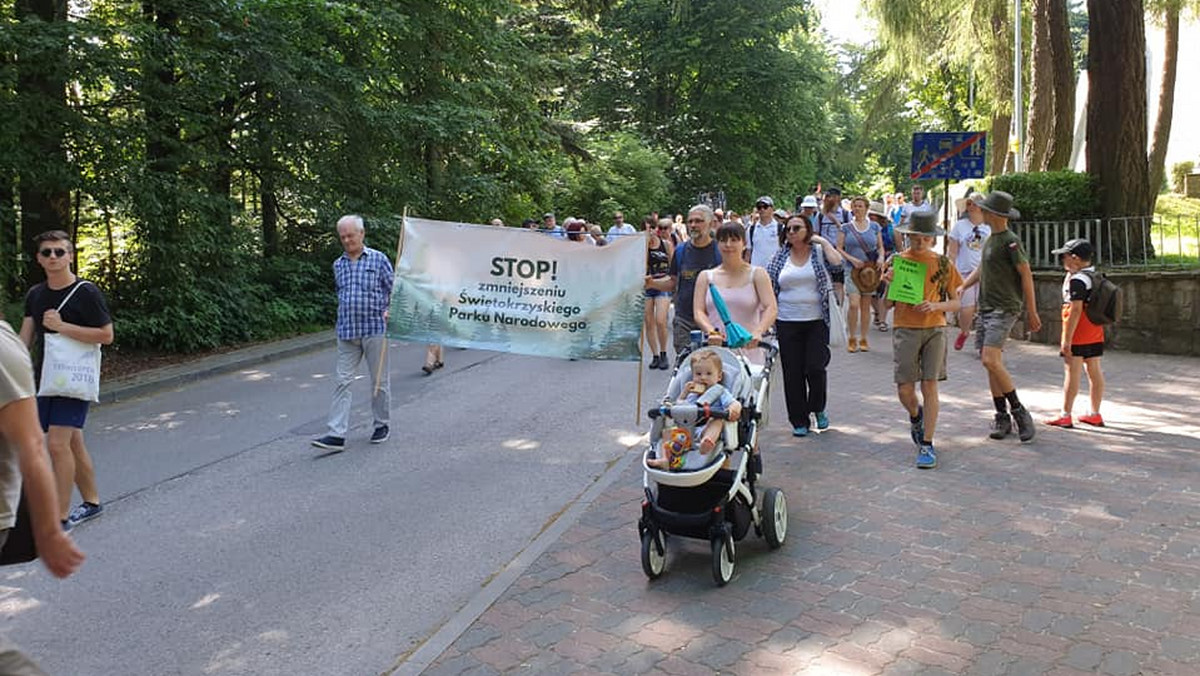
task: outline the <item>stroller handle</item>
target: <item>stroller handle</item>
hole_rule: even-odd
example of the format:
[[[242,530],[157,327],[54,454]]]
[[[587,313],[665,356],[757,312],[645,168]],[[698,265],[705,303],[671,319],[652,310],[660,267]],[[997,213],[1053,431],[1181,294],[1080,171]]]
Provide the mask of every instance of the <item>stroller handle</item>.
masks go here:
[[[674,419],[684,420],[713,419],[729,419],[729,410],[691,403],[677,403],[675,404],[664,404],[649,410],[647,414],[650,419],[668,416]]]

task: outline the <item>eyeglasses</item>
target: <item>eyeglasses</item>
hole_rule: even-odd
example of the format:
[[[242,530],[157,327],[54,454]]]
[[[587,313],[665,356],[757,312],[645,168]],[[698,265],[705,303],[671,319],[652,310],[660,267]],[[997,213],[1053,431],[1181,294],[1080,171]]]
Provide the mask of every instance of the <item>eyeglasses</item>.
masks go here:
[[[40,255],[47,258],[54,257],[58,258],[65,257],[69,251],[63,248],[46,248],[39,251]]]
[[[685,221],[689,224],[701,224],[706,223],[705,219],[701,218],[690,218]]]

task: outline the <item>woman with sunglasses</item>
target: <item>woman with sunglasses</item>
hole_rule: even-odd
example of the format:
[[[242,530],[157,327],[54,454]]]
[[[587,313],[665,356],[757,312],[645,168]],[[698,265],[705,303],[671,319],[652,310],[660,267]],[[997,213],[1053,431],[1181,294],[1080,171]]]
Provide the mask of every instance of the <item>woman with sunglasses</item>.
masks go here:
[[[746,231],[740,223],[729,222],[719,225],[715,237],[722,262],[714,268],[699,273],[693,298],[693,314],[698,328],[708,335],[708,343],[719,345],[725,342],[726,336],[723,322],[712,299],[710,285],[715,286],[725,303],[731,319],[751,333],[753,339],[740,351],[752,364],[764,364],[764,355],[757,342],[774,325],[777,312],[775,297],[765,270],[746,261],[743,255],[746,248]]]
[[[669,370],[671,362],[666,353],[668,341],[668,320],[671,292],[654,289],[645,289],[644,326],[643,330],[653,356],[648,368],[654,369]],[[670,218],[662,218],[656,223],[648,217],[645,222],[647,235],[647,271],[650,276],[656,278],[664,278],[668,276],[671,258],[674,252],[674,246],[671,239],[673,224]]]
[[[829,347],[830,297],[835,292],[826,264],[840,265],[843,259],[832,243],[814,233],[811,223],[801,215],[795,215],[788,219],[782,232],[783,244],[766,269],[777,300],[778,316],[776,323],[787,410],[794,437],[808,436],[812,417],[815,413],[817,430],[828,429],[829,421],[826,411],[827,385],[826,371],[831,355]]]

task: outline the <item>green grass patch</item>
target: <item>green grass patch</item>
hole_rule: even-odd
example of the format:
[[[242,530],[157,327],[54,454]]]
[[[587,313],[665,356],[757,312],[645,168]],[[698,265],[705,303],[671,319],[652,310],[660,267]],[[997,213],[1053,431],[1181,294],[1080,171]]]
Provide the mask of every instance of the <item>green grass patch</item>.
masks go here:
[[[1155,213],[1155,223],[1152,229],[1152,241],[1162,263],[1168,262],[1187,267],[1200,267],[1200,199],[1190,198],[1177,194],[1163,194],[1158,197]]]

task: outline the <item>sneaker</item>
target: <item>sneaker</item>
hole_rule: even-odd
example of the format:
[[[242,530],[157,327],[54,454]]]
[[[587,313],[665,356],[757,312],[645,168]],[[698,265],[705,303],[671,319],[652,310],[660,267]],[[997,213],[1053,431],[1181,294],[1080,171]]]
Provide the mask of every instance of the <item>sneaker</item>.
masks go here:
[[[829,428],[829,421],[827,413],[822,411],[815,414],[816,422],[816,428],[823,431]]]
[[[1093,426],[1100,427],[1104,427],[1105,424],[1100,414],[1092,414],[1084,415],[1079,418],[1080,422]]]
[[[370,439],[370,443],[377,444],[387,441],[390,436],[389,425],[380,425],[375,428]]]
[[[1044,423],[1050,426],[1069,429],[1074,427],[1071,415],[1063,415],[1057,418],[1043,421]]]
[[[100,504],[88,502],[82,502],[81,504],[72,509],[68,516],[68,520],[72,525],[76,525],[100,515],[104,507]]]
[[[915,445],[919,447],[923,445],[924,440],[923,419],[923,407],[919,406],[915,422],[910,419],[910,435]]]
[[[333,451],[343,451],[345,447],[345,443],[344,438],[331,435],[327,435],[313,440],[310,442],[315,447],[327,449]]]
[[[809,433],[809,426],[798,426],[794,428],[792,433],[794,437],[806,437]]]
[[[659,368],[660,364],[660,359],[659,355],[655,354],[649,364],[648,369],[655,370]]]
[[[996,413],[989,436],[992,439],[1001,440],[1012,433],[1012,419],[1008,413]]]
[[[65,532],[70,532],[72,529],[74,524],[69,519],[62,520],[61,523],[62,530]]]
[[[937,458],[935,450],[932,444],[926,444],[922,443],[919,448],[916,461],[916,467],[920,469],[931,469],[937,467]]]
[[[1011,411],[1016,424],[1021,442],[1027,442],[1033,439],[1036,433],[1035,426],[1031,415],[1026,408],[1022,406]]]
[[[954,348],[956,351],[960,351],[963,349],[968,338],[969,337],[967,333],[960,333],[955,340],[954,344]]]

